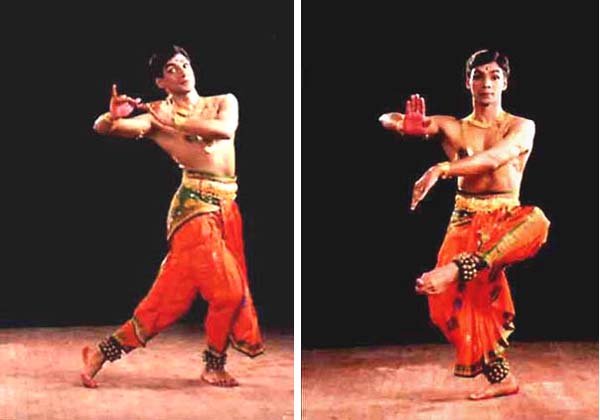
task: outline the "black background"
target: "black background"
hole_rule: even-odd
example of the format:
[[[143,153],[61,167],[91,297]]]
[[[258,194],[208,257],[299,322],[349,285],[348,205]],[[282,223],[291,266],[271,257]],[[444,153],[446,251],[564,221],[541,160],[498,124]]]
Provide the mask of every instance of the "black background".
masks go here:
[[[598,102],[597,5],[590,4],[587,9],[544,5],[529,12],[521,2],[476,3],[454,2],[449,7],[433,1],[418,9],[407,2],[372,3],[348,6],[325,12],[312,2],[303,5],[302,64],[302,343],[305,348],[433,341],[445,341],[429,320],[426,298],[414,294],[414,279],[434,266],[453,203],[455,181],[441,181],[413,214],[409,210],[412,185],[429,166],[445,159],[439,144],[405,140],[382,128],[377,120],[380,113],[404,110],[404,101],[411,93],[419,93],[427,99],[428,113],[466,116],[470,111],[470,96],[464,85],[464,64],[470,54],[481,48],[502,49],[511,59],[512,75],[502,104],[507,111],[535,120],[537,127],[534,150],[527,166],[521,192],[521,203],[538,205],[552,222],[548,244],[532,259],[507,269],[516,308],[514,340],[594,339],[598,337],[597,217],[598,213]]]
[[[445,7],[431,2],[418,9],[405,2],[339,6],[305,2],[302,11],[302,329],[303,347],[442,340],[428,320],[425,298],[413,294],[413,279],[432,266],[446,226],[453,198],[453,182],[441,182],[413,215],[408,210],[412,184],[426,168],[444,158],[438,145],[402,140],[378,126],[377,117],[383,112],[401,109],[405,97],[417,91],[427,98],[429,114],[465,115],[471,109],[463,80],[464,60],[477,48],[500,48],[510,56],[513,72],[504,100],[506,110],[537,121],[536,143],[522,186],[522,202],[540,206],[552,222],[548,245],[535,258],[510,268],[509,274],[517,311],[515,339],[594,339],[598,338],[597,203],[598,28],[596,4],[574,7],[544,5],[528,12],[523,2],[504,2],[493,4],[456,3]],[[153,144],[100,137],[91,131],[92,120],[107,108],[111,83],[118,83],[122,91],[151,100],[161,96],[147,76],[145,63],[155,44],[168,40],[186,47],[192,55],[201,94],[234,92],[240,101],[240,126],[237,139],[240,204],[245,220],[246,244],[253,293],[263,325],[291,327],[293,323],[293,181],[293,125],[292,82],[293,78],[292,5],[276,1],[243,6],[241,2],[182,4],[126,7],[100,4],[95,7],[50,5],[5,13],[2,34],[3,142],[2,164],[3,272],[0,299],[0,326],[59,325],[118,323],[126,319],[149,288],[165,251],[164,219],[171,195],[178,184],[178,168]],[[187,317],[199,319],[205,310],[200,302]]]
[[[3,272],[0,295],[0,326],[50,326],[119,323],[129,318],[136,304],[148,292],[168,247],[165,240],[165,218],[170,200],[179,182],[179,168],[149,139],[139,142],[96,135],[92,129],[93,120],[108,108],[111,83],[117,83],[121,92],[151,100],[163,98],[147,72],[147,61],[155,46],[166,41],[183,46],[191,54],[199,91],[203,96],[233,92],[240,102],[240,124],[236,139],[239,192],[238,201],[243,215],[250,282],[262,326],[289,329],[293,326],[293,5],[275,2],[243,7],[241,2],[216,5],[202,2],[194,5],[182,3],[157,6],[146,3],[130,10],[110,4],[99,4],[87,9],[53,7],[8,18],[17,20],[17,26],[6,35],[3,48],[3,86],[6,109],[3,113]],[[204,316],[205,304],[199,300],[184,319],[196,321]]]

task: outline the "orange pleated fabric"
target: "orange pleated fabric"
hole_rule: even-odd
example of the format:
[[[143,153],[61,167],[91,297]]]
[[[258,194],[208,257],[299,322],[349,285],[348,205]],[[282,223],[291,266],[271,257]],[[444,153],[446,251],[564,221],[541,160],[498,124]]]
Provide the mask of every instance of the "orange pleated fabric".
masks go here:
[[[475,253],[486,261],[488,268],[481,270],[474,279],[466,283],[456,283],[443,293],[428,296],[431,320],[456,348],[455,376],[473,377],[481,373],[484,365],[500,357],[508,345],[507,339],[514,329],[515,311],[504,268],[509,265],[534,256],[546,241],[550,223],[539,207],[511,205],[500,202],[496,205],[486,199],[469,198],[469,203],[476,205],[463,206],[463,197],[457,196],[457,203],[438,256],[437,267],[448,264],[461,252]]]
[[[264,350],[256,312],[249,288],[244,253],[241,216],[236,201],[224,200],[220,202],[220,210],[196,215],[178,227],[171,237],[169,251],[162,264],[158,275],[150,291],[135,309],[133,317],[120,327],[113,335],[127,351],[145,345],[147,341],[172,324],[187,312],[198,294],[208,302],[208,310],[205,320],[205,327],[208,347],[218,353],[224,353],[229,343],[235,348],[252,357],[261,354]]]

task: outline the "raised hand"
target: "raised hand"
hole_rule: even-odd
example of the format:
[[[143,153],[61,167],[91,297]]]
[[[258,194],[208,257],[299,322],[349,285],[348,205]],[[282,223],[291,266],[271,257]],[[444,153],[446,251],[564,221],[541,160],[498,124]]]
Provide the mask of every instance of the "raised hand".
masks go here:
[[[422,136],[426,134],[426,129],[431,123],[431,118],[426,118],[426,109],[425,100],[418,94],[413,94],[410,99],[406,101],[406,111],[403,122],[402,130],[405,135]]]
[[[142,102],[140,98],[134,99],[126,95],[119,95],[118,93],[116,84],[112,84],[112,91],[109,109],[110,109],[110,112],[114,118],[120,118],[129,116],[135,109],[142,106]]]
[[[393,130],[405,135],[416,136],[422,136],[426,135],[427,129],[431,123],[431,118],[426,117],[425,112],[425,100],[418,94],[413,94],[410,99],[406,101],[406,110],[405,114],[395,112],[383,114],[379,119],[383,127],[387,129]]]

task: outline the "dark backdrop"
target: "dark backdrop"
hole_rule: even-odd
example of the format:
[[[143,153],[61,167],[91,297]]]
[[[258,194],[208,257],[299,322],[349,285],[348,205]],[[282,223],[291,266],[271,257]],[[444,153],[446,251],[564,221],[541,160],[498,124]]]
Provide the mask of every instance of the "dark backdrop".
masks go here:
[[[507,269],[517,313],[514,340],[567,339],[598,339],[598,284],[597,258],[598,206],[598,81],[597,6],[590,4],[587,10],[545,6],[530,12],[511,2],[472,5],[464,2],[442,7],[434,1],[418,9],[407,2],[367,3],[324,12],[313,4],[303,4],[302,85],[302,219],[302,342],[304,348],[432,341],[444,341],[429,319],[426,298],[414,294],[414,281],[420,274],[433,268],[454,201],[455,181],[441,181],[413,214],[408,210],[413,182],[431,165],[445,159],[439,144],[407,140],[381,128],[377,120],[380,113],[404,109],[404,99],[417,92],[426,98],[429,114],[446,114],[462,117],[470,113],[470,96],[464,85],[464,64],[469,55],[482,47],[501,49],[511,58],[512,73],[503,103],[507,111],[533,119],[537,125],[534,150],[527,167],[521,193],[522,203],[540,206],[552,223],[548,243],[535,258]]]
[[[285,2],[266,2],[252,6],[241,3],[138,5],[136,11],[105,4],[83,9],[54,7],[14,17],[19,24],[4,38],[3,55],[5,105],[3,130],[4,268],[0,298],[0,326],[46,326],[117,323],[125,320],[150,288],[167,248],[165,240],[165,218],[170,200],[179,182],[179,169],[155,144],[100,136],[92,131],[93,120],[108,108],[111,83],[117,83],[121,92],[151,100],[162,98],[147,72],[147,61],[156,43],[171,42],[185,47],[192,56],[200,95],[234,93],[240,102],[240,123],[236,140],[240,206],[243,213],[250,281],[262,325],[289,328],[293,326],[293,153],[293,26],[292,5]],[[204,316],[205,304],[198,301],[185,319],[196,321]]]

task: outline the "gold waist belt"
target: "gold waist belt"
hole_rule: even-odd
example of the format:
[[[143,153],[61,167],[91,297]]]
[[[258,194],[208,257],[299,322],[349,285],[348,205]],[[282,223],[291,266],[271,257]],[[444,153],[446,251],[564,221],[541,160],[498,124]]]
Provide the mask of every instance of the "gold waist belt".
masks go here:
[[[455,200],[455,209],[473,212],[489,212],[497,210],[501,208],[511,208],[521,205],[517,196],[503,196],[499,197],[489,196],[468,196],[457,194]]]
[[[236,177],[218,177],[213,175],[195,171],[189,171],[187,170],[183,172],[182,181],[180,186],[172,199],[167,220],[167,238],[170,239],[174,232],[187,221],[196,216],[207,213],[220,211],[223,201],[231,201],[235,199],[238,187],[236,181]]]
[[[235,200],[238,187],[235,177],[218,177],[201,173],[188,171],[183,171],[182,186],[200,194],[210,196],[222,200]]]

